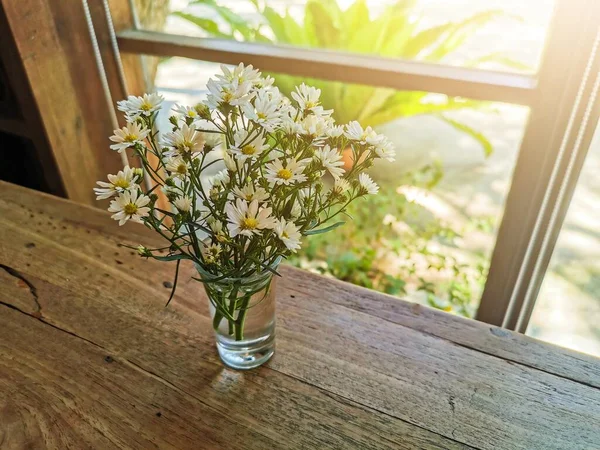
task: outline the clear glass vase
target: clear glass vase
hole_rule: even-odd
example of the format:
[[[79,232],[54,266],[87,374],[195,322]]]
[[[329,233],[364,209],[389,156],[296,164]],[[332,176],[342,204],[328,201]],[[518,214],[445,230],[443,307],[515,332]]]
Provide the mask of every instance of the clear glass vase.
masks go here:
[[[275,349],[275,287],[277,276],[271,271],[266,269],[243,278],[222,278],[204,271],[200,266],[196,265],[209,300],[209,306],[213,327],[215,331],[217,348],[221,359],[227,366],[237,369],[250,369],[260,366],[271,358]],[[277,270],[280,260],[279,258],[269,267],[273,270]]]

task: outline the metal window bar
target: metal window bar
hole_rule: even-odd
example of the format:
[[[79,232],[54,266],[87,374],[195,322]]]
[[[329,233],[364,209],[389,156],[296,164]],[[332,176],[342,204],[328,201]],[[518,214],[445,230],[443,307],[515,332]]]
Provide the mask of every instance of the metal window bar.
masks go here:
[[[267,45],[216,39],[207,39],[172,35],[135,29],[127,30],[116,33],[120,52],[162,56],[176,56],[235,65],[241,61],[273,72],[406,90],[424,91],[491,101],[497,101],[531,106],[531,113],[517,163],[492,259],[490,270],[477,318],[490,323],[515,328],[517,323],[508,319],[507,312],[512,304],[512,312],[518,317],[523,307],[523,302],[514,303],[516,287],[530,291],[531,278],[523,275],[528,247],[535,232],[544,234],[548,230],[538,227],[544,197],[550,188],[551,175],[556,163],[566,130],[593,43],[593,30],[600,21],[600,5],[593,0],[556,0],[554,19],[547,36],[548,44],[538,76],[477,70],[316,49],[305,49],[281,45]],[[560,227],[564,215],[554,219],[553,227]],[[581,166],[571,165],[575,178]],[[525,328],[528,317],[520,322],[520,329]],[[568,204],[569,194],[562,197]]]

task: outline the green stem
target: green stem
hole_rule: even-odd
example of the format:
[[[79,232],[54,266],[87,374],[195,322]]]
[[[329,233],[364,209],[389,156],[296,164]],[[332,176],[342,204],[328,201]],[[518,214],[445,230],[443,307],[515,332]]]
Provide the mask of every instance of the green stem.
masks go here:
[[[232,319],[234,315],[236,307],[237,300],[237,296],[239,288],[237,282],[234,286],[232,291],[229,297],[229,306],[228,310],[230,318],[228,321],[229,328],[228,332],[230,336],[234,334],[234,329],[235,321]]]
[[[245,321],[248,309],[249,302],[252,295],[248,294],[243,297],[238,314],[238,317],[235,323],[236,324],[235,331],[235,340],[238,341],[243,340],[243,336]]]

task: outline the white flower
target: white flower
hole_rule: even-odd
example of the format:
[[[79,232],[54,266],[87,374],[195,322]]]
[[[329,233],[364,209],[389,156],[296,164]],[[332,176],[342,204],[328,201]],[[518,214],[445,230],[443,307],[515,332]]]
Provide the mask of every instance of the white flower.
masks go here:
[[[291,158],[284,164],[280,159],[276,159],[265,166],[266,173],[265,178],[272,184],[280,184],[289,185],[298,182],[298,183],[306,181],[307,177],[302,173],[306,166],[311,161],[308,159],[304,159],[297,162],[295,158]]]
[[[334,125],[332,122],[327,128],[325,131],[325,135],[330,138],[336,138],[340,136],[344,133],[344,127],[341,125]]]
[[[275,225],[274,230],[278,237],[283,242],[287,249],[291,250],[292,252],[296,252],[300,248],[300,244],[301,234],[295,224],[291,221],[286,222],[282,217]]]
[[[269,148],[269,145],[265,143],[265,139],[260,133],[255,136],[249,138],[249,133],[246,129],[241,129],[234,134],[234,144],[228,151],[240,161],[244,161],[249,158],[255,160],[261,153]]]
[[[181,157],[176,157],[174,158],[170,158],[166,159],[165,167],[167,171],[171,173],[172,176],[180,178],[185,178],[189,173],[189,167],[186,161]]]
[[[223,185],[227,184],[230,180],[230,177],[228,171],[229,170],[223,169],[211,177],[209,181],[210,181],[211,186],[216,186]]]
[[[290,212],[291,217],[294,218],[298,218],[302,213],[302,208],[299,201],[297,200],[295,200]]]
[[[243,166],[243,162],[236,159],[230,155],[227,151],[223,151],[222,154],[222,158],[227,169],[232,172],[236,172],[240,170],[241,166]]]
[[[202,248],[201,252],[203,257],[206,264],[213,264],[217,262],[217,259],[222,252],[222,248],[220,244],[212,244]]]
[[[233,71],[230,71],[228,67],[222,64],[220,67],[224,75],[218,74],[214,75],[218,79],[223,83],[231,83],[233,82],[244,83],[248,82],[253,83],[259,82],[261,73],[251,65],[245,66],[242,62],[239,65],[235,67]]]
[[[172,150],[164,154],[167,156],[176,157],[185,154],[189,154],[202,151],[204,144],[204,139],[202,133],[198,132],[193,128],[188,126],[187,124],[183,124],[180,129],[166,134],[164,138],[164,145],[172,148]]]
[[[126,149],[134,146],[137,144],[142,144],[149,132],[149,130],[141,126],[137,122],[129,123],[123,128],[114,130],[114,135],[108,138],[116,144],[109,145],[111,149],[121,153]]]
[[[118,194],[126,190],[137,187],[135,181],[138,177],[135,170],[126,165],[123,170],[118,172],[116,175],[110,174],[107,177],[109,182],[98,181],[97,184],[101,187],[93,189],[96,195],[97,195],[96,200],[106,199]]]
[[[182,213],[186,213],[191,211],[192,205],[192,199],[188,196],[183,196],[178,198],[172,202],[175,207]]]
[[[143,217],[149,216],[150,208],[146,206],[150,201],[150,198],[142,194],[138,195],[138,191],[124,191],[114,200],[112,200],[108,210],[110,212],[114,212],[114,214],[110,217],[119,221],[119,225],[122,225],[129,220],[136,222],[141,222]]]
[[[183,106],[177,105],[175,109],[175,112],[179,114],[185,119],[191,119],[195,121],[199,119],[199,117],[198,113],[194,107]]]
[[[251,236],[258,233],[264,229],[272,229],[275,225],[275,220],[271,215],[272,210],[270,207],[266,208],[259,208],[259,204],[256,199],[249,203],[241,199],[237,199],[235,203],[229,202],[225,205],[225,210],[229,221],[228,226],[230,236],[234,237],[239,234],[247,236]]]
[[[329,127],[329,123],[328,119],[320,116],[313,115],[309,115],[302,120],[297,129],[300,134],[308,135],[313,139],[317,139],[325,135],[326,131]]]
[[[361,173],[359,176],[359,182],[360,188],[362,195],[367,194],[377,194],[379,190],[378,185],[373,181],[369,175],[365,173]]]
[[[321,90],[311,86],[308,86],[303,83],[299,86],[296,85],[295,92],[291,92],[292,98],[297,102],[300,109],[303,110],[312,110],[321,104],[319,98],[320,98]]]
[[[394,144],[383,136],[380,136],[385,138],[381,142],[374,146],[376,154],[381,158],[385,159],[391,162],[395,161],[395,156],[396,154],[394,148]]]
[[[223,230],[223,223],[217,219],[216,219],[212,216],[207,219],[207,222],[216,239],[220,242],[223,242],[227,240],[227,238]]]
[[[257,92],[256,96],[254,100],[254,106],[250,103],[243,106],[243,111],[247,118],[263,127],[267,131],[272,132],[281,121],[279,108],[280,100],[280,94],[277,90],[267,91],[262,90]]]
[[[206,102],[210,109],[216,109],[223,105],[236,106],[243,106],[249,103],[254,94],[251,91],[252,86],[251,82],[243,82],[241,83],[236,80],[230,83],[226,84],[219,83],[212,79],[207,82],[207,87],[210,93],[207,96]]]
[[[336,179],[342,176],[345,172],[343,168],[344,163],[342,160],[342,156],[337,149],[330,148],[330,145],[325,145],[322,149],[318,149],[315,153],[315,156],[324,168]]]
[[[345,134],[349,139],[357,141],[364,145],[368,144],[373,146],[380,145],[386,137],[378,135],[369,125],[363,130],[362,126],[356,121],[352,121],[346,125],[346,132]]]
[[[223,140],[223,135],[219,132],[212,132],[206,131],[208,132],[202,132],[205,141],[205,145],[213,149],[217,149],[222,144]],[[213,130],[214,125],[210,124],[213,126],[203,126],[202,129],[209,130]]]
[[[117,102],[118,110],[125,112],[126,117],[129,122],[134,122],[139,116],[149,117],[156,111],[160,109],[164,98],[160,95],[155,93],[151,94],[145,94],[141,97],[132,96],[128,96],[127,100]]]
[[[256,200],[261,203],[269,198],[269,194],[261,187],[255,188],[253,184],[249,183],[242,188],[234,187],[232,193],[238,198],[240,198],[249,202]]]
[[[350,183],[344,178],[340,178],[335,180],[334,185],[332,188],[332,192],[335,194],[340,195],[349,190],[351,186],[350,187]]]

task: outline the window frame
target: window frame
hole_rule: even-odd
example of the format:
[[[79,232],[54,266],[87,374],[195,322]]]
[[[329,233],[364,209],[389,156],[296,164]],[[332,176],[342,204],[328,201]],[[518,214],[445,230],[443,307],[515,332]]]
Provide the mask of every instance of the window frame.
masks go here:
[[[141,55],[176,56],[227,64],[248,63],[267,71],[403,90],[424,91],[528,106],[530,111],[492,256],[488,275],[476,319],[495,325],[524,332],[570,200],[593,133],[589,132],[589,124],[595,124],[600,116],[600,108],[592,97],[587,103],[583,98],[594,93],[595,77],[590,77],[590,70],[600,70],[600,59],[597,50],[600,4],[592,0],[556,0],[552,20],[546,35],[545,49],[539,70],[534,75],[488,71],[325,50],[240,42],[229,40],[181,36],[141,30],[131,1],[105,0],[81,0],[87,2],[101,1],[113,20],[103,20],[106,35],[110,36],[111,51],[102,55],[111,65],[121,66],[121,72],[108,69],[110,85],[116,86],[115,76],[136,80],[136,90],[110,89],[114,101],[126,94],[141,94],[140,87],[151,88],[141,77],[140,64],[131,64],[131,58],[141,59]]]

